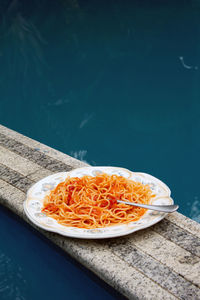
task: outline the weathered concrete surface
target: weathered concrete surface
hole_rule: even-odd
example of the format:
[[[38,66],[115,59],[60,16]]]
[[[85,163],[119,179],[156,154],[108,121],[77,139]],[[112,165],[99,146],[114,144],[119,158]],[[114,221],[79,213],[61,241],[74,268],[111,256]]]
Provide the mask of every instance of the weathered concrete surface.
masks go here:
[[[68,253],[79,261],[124,295],[130,299],[200,299],[200,225],[178,213],[174,213],[152,227],[132,234],[128,236],[119,238],[95,241],[74,239],[65,237],[39,229],[42,233]],[[23,212],[23,202],[26,196],[26,192],[29,187],[37,181],[44,177],[56,172],[65,171],[87,165],[71,157],[4,127],[0,125],[0,202],[29,222]]]

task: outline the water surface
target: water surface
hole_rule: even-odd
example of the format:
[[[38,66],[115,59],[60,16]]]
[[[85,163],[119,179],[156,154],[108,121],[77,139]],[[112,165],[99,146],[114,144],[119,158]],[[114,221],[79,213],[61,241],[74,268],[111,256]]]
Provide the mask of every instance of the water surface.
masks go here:
[[[196,1],[125,1],[121,0],[101,1],[94,0],[24,1],[4,1],[0,3],[0,118],[1,123],[24,134],[80,159],[85,160],[93,165],[112,165],[149,173],[159,178],[169,185],[175,202],[180,205],[180,212],[200,222],[199,186],[200,118],[200,3]]]

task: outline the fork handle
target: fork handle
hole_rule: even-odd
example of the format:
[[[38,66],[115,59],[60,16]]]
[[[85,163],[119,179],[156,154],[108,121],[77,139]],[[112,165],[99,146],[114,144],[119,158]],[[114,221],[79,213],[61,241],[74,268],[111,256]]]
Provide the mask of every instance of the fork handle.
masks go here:
[[[168,213],[171,213],[177,210],[180,207],[177,205],[151,205],[135,203],[130,202],[121,200],[117,200],[118,203],[121,203],[133,206],[141,207],[144,208],[157,211]]]

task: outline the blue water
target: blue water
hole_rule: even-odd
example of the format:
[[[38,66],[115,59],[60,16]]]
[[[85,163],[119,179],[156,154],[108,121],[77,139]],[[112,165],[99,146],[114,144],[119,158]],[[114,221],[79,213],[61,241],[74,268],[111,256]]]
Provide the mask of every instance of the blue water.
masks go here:
[[[64,300],[68,299],[76,300],[83,299],[88,300],[92,299],[103,300],[125,299],[110,287],[99,279],[94,275],[65,254],[39,234],[28,225],[23,222],[17,217],[1,207],[0,210],[0,300],[35,300],[46,299],[53,300],[57,299]]]
[[[99,1],[95,0],[25,1],[0,1],[0,99],[1,103],[0,116],[1,123],[24,134],[80,159],[84,160],[93,165],[108,165],[121,166],[136,171],[147,172],[161,179],[171,188],[173,197],[180,206],[180,212],[200,222],[199,182],[200,120],[200,1],[125,1],[121,0]]]

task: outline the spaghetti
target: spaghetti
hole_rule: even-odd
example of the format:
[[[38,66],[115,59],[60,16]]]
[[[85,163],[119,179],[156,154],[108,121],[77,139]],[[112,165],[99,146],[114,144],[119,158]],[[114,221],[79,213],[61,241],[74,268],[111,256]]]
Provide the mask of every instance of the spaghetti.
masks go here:
[[[149,203],[152,197],[154,196],[149,186],[117,175],[99,174],[96,176],[83,176],[82,178],[74,177],[67,177],[65,181],[61,183],[45,197],[42,210],[46,215],[55,219],[61,224],[66,226],[89,229],[106,227],[114,225],[125,224],[133,221],[137,221],[146,211],[146,209],[127,205],[122,203],[117,203],[117,200],[124,200],[137,203]]]

